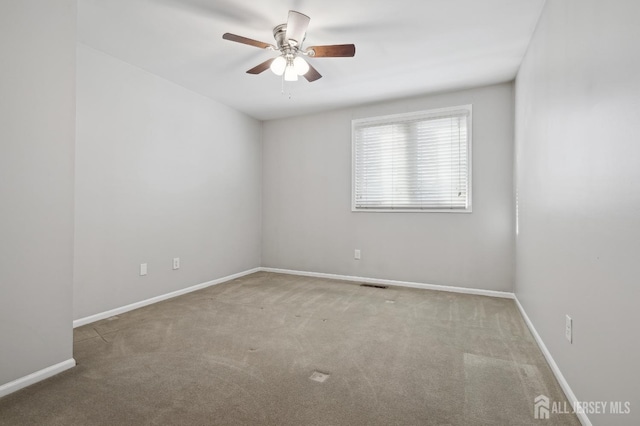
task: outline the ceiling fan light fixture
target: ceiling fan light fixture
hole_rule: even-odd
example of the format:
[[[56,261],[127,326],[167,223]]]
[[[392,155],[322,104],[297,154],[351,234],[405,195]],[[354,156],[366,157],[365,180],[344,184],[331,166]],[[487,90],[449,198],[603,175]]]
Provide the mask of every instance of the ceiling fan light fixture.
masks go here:
[[[295,70],[297,74],[301,76],[306,74],[309,70],[309,65],[302,57],[298,56],[293,60],[293,65]]]
[[[276,41],[275,45],[229,33],[223,34],[223,39],[280,53],[278,57],[269,59],[246,71],[248,74],[257,75],[270,68],[274,74],[281,76],[284,81],[297,81],[299,76],[303,76],[308,82],[316,81],[323,76],[302,56],[317,58],[344,57],[353,57],[355,53],[355,45],[351,44],[329,45],[320,45],[303,48],[310,19],[308,16],[296,11],[290,10],[287,22],[273,27],[273,36]]]
[[[284,80],[287,81],[297,81],[298,79],[298,75],[296,72],[294,65],[290,62],[286,67],[284,73]]]
[[[282,56],[279,56],[273,60],[270,66],[270,68],[274,74],[279,75],[277,76],[282,76],[285,71],[286,66],[287,68],[287,63],[286,59]]]

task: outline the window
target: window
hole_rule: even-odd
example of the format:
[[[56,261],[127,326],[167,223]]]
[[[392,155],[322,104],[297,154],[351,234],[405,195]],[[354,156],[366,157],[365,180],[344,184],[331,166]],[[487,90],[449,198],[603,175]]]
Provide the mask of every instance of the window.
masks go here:
[[[381,117],[353,120],[352,125],[352,144],[353,154],[352,177],[352,211],[406,211],[471,212],[471,105]]]

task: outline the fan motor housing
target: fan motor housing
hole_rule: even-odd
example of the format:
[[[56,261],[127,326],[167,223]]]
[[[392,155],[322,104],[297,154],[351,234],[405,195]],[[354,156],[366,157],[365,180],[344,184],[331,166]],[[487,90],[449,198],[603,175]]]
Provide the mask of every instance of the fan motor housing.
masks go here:
[[[286,35],[287,25],[286,23],[276,26],[273,30],[273,36],[276,41],[278,49],[285,53],[292,50],[297,51],[302,44],[306,38],[306,32],[301,43],[297,46],[291,46],[286,39]]]

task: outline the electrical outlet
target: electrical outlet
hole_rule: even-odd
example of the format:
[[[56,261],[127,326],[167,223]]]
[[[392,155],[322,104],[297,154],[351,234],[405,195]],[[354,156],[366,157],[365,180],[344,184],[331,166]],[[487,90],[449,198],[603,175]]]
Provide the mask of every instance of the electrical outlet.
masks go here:
[[[565,324],[565,336],[567,340],[571,343],[572,343],[572,318],[568,315],[566,315]]]
[[[173,270],[176,270],[180,268],[180,258],[173,258]]]
[[[361,258],[361,251],[359,249],[355,249],[354,255],[354,259],[356,260],[360,260]]]
[[[140,264],[140,276],[141,276],[147,275],[147,263],[144,263]]]

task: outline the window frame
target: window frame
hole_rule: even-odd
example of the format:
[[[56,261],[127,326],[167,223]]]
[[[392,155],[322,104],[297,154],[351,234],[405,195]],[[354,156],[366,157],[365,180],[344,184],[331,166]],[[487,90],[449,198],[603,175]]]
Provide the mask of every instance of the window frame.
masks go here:
[[[432,109],[403,113],[357,119],[353,119],[351,125],[351,141],[352,147],[351,176],[351,211],[360,213],[364,212],[401,213],[472,213],[472,178],[473,174],[472,137],[473,130],[472,123],[472,104]],[[457,111],[463,111],[467,112],[467,207],[462,209],[404,208],[360,208],[356,207],[356,190],[355,186],[356,178],[356,142],[355,144],[356,127],[361,124],[392,124],[400,121],[423,118],[428,119],[448,115]]]

